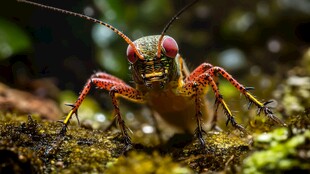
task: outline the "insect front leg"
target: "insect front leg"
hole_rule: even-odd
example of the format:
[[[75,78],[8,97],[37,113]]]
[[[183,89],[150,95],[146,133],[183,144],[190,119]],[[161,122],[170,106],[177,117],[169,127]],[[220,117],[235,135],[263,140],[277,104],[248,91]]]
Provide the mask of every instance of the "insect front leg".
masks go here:
[[[207,72],[209,69],[213,67],[214,66],[208,63],[203,63],[200,65],[188,76],[186,80],[188,81],[192,81],[200,75]],[[220,103],[216,102],[214,106],[214,110],[213,117],[211,123],[211,129],[222,130],[216,126],[217,118],[217,113],[218,107]],[[216,76],[212,76],[213,79],[217,85],[218,86],[217,78]],[[216,101],[218,101],[217,99]]]
[[[201,108],[201,98],[205,95],[207,87],[209,84],[211,86],[214,93],[215,93],[216,101],[217,102],[221,104],[228,119],[227,123],[231,122],[234,127],[237,128],[242,131],[245,131],[243,127],[235,122],[234,118],[226,103],[223,99],[222,95],[220,93],[217,85],[215,80],[214,80],[210,74],[206,73],[199,73],[197,72],[201,70],[200,69],[196,69],[196,71],[193,71],[190,76],[185,79],[185,83],[179,91],[182,95],[184,95],[193,96],[195,100],[196,111],[195,115],[197,124],[197,128],[195,132],[196,135],[200,142],[203,147],[205,143],[201,135],[205,132],[204,131],[202,127],[202,116],[200,108]]]
[[[63,122],[62,122],[64,125],[60,133],[60,134],[65,135],[67,128],[73,115],[75,115],[79,123],[78,114],[78,109],[82,103],[86,96],[89,92],[92,86],[91,81],[94,78],[99,78],[114,81],[120,83],[124,83],[123,81],[111,75],[107,74],[103,72],[96,72],[88,79],[82,90],[79,94],[79,96],[77,100],[76,100],[74,104],[65,104],[67,105],[72,107],[72,108],[68,114]]]
[[[258,108],[258,112],[256,113],[260,114],[262,112],[269,118],[276,122],[277,123],[283,126],[287,125],[281,120],[275,116],[269,107],[267,107],[267,103],[268,104],[272,101],[268,101],[264,103],[261,102],[252,95],[248,90],[252,88],[247,88],[245,87],[236,80],[227,72],[222,68],[220,67],[216,67],[216,66],[211,68],[206,72],[209,74],[213,77],[217,76],[219,74],[222,76],[234,86],[240,92],[250,101],[249,106],[251,106],[251,104],[255,104]]]
[[[115,112],[115,117],[119,127],[120,127],[126,146],[127,146],[131,145],[131,141],[129,136],[127,132],[127,128],[124,121],[121,116],[120,110],[119,109],[119,105],[117,99],[118,96],[121,96],[130,100],[137,102],[143,102],[142,95],[139,91],[125,84],[118,83],[120,84],[114,84],[112,88],[110,88],[110,92],[109,93],[111,97]],[[96,84],[97,87],[105,86],[107,82],[101,79],[93,79],[93,83]]]
[[[142,95],[139,91],[126,84],[126,83],[119,79],[111,75],[102,72],[98,72],[91,76],[89,80],[86,83],[78,98],[74,104],[69,105],[73,107],[69,113],[64,121],[63,120],[64,125],[60,133],[61,135],[65,135],[67,128],[67,127],[72,116],[75,114],[78,119],[78,109],[89,92],[92,86],[95,86],[96,88],[103,89],[109,91],[109,93],[111,97],[115,112],[115,117],[118,124],[121,130],[123,136],[125,140],[126,145],[130,145],[130,139],[128,135],[126,126],[121,116],[118,104],[117,97],[120,96],[132,101],[137,102],[143,102]]]

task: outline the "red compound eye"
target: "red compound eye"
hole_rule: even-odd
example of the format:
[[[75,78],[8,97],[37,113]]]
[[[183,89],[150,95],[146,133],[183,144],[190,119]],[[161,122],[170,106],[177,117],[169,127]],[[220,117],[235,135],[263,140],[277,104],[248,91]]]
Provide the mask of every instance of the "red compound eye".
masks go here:
[[[135,52],[133,47],[130,45],[129,44],[127,48],[127,52],[126,55],[127,53],[127,58],[129,62],[133,64],[134,63],[138,60],[138,57]]]
[[[168,57],[173,58],[175,58],[178,52],[178,46],[175,40],[172,38],[168,36],[167,36],[163,39],[162,44],[162,46],[164,54]]]

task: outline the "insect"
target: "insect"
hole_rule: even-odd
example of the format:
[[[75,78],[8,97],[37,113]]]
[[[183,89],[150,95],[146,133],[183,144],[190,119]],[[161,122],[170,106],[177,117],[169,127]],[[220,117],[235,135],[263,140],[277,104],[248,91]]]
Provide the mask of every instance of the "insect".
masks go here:
[[[98,23],[110,29],[121,37],[128,43],[127,54],[133,81],[135,82],[135,88],[129,85],[119,78],[103,72],[96,72],[88,79],[78,98],[75,103],[70,105],[72,108],[63,122],[63,126],[59,135],[63,136],[65,135],[71,118],[74,114],[78,120],[78,109],[89,92],[92,87],[108,91],[111,98],[115,113],[115,118],[120,129],[126,145],[130,146],[131,142],[126,125],[121,115],[118,100],[119,97],[138,103],[145,103],[155,111],[166,121],[172,125],[181,129],[187,132],[194,132],[203,147],[205,144],[203,137],[204,130],[202,125],[207,116],[207,109],[205,96],[207,92],[207,88],[210,87],[215,95],[215,113],[220,105],[227,117],[226,126],[229,122],[234,127],[244,132],[244,128],[236,122],[232,113],[220,92],[217,83],[216,77],[220,75],[233,85],[249,102],[249,106],[253,104],[258,107],[258,115],[262,112],[269,118],[282,125],[286,125],[281,120],[276,117],[268,106],[269,101],[262,103],[249,92],[250,87],[245,87],[236,80],[227,72],[223,68],[206,63],[203,63],[190,73],[186,65],[180,54],[177,43],[173,38],[165,34],[172,22],[185,10],[198,1],[193,1],[176,14],[164,29],[161,35],[148,36],[132,41],[125,35],[117,29],[106,23],[84,15],[24,0],[17,0],[19,1],[67,14],[83,18],[93,22]],[[192,118],[196,118],[194,122]]]

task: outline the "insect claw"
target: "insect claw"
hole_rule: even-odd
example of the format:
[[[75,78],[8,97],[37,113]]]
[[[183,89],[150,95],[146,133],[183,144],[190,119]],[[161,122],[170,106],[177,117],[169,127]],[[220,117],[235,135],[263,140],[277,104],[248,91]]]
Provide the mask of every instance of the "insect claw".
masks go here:
[[[124,140],[126,145],[129,146],[127,145],[131,145],[131,140],[129,136],[127,136],[123,139],[126,139]]]
[[[65,135],[67,131],[67,125],[65,123],[61,130],[59,134],[61,136],[65,136]]]
[[[273,102],[273,100],[270,100],[266,102],[265,101],[264,106],[265,106]]]
[[[205,134],[208,133],[203,129],[201,129],[201,132]]]
[[[217,105],[218,108],[219,103],[220,103],[218,99],[216,97],[215,102],[214,104]]]
[[[202,128],[198,129],[200,128],[196,128],[195,133],[202,147],[205,147],[205,142],[203,138],[203,133],[207,134],[206,133]]]
[[[70,114],[69,112],[70,118],[74,113],[76,117],[78,122],[78,125],[80,125],[80,122],[78,116],[78,110],[76,110],[78,109],[74,110],[75,106],[76,108],[75,104],[69,104],[67,103],[64,105],[69,106],[73,108],[70,112]]]
[[[255,114],[260,115],[262,110],[263,110],[264,107],[258,107],[257,112],[257,113]]]
[[[266,116],[270,119],[279,124],[283,126],[287,126],[284,122],[275,116],[272,111],[269,107],[266,106],[274,101],[272,100],[270,100],[268,101],[264,103],[263,102],[263,106],[259,107],[258,106],[257,115],[260,115],[262,111],[264,112],[265,116]]]
[[[247,107],[249,110],[252,105],[253,103],[251,100],[248,104],[248,107]]]
[[[64,105],[69,106],[73,108],[76,106],[73,104],[67,103]]]
[[[229,122],[230,122],[233,117],[227,110],[224,110],[224,113],[227,117],[226,126],[227,126]]]
[[[245,134],[249,134],[245,129],[244,127],[236,123],[234,126],[236,128],[240,131]]]
[[[253,87],[245,87],[246,92],[247,91],[256,89]]]
[[[202,137],[198,137],[198,138],[200,142],[200,144],[202,148],[205,147],[205,142],[203,138]]]
[[[123,138],[123,140],[125,144],[124,148],[123,149],[123,153],[127,152],[128,150],[132,148],[132,145],[130,137],[127,135],[126,134]]]
[[[79,127],[81,125],[78,117],[78,111],[76,110],[75,114]]]
[[[286,127],[287,126],[283,121],[276,117],[270,109],[271,108],[265,107],[260,108],[263,109],[264,113],[267,117],[271,119],[275,122],[281,125]],[[266,103],[268,104],[267,101]]]
[[[233,126],[237,125],[237,124],[234,119],[235,118],[231,116],[227,119],[226,124],[227,127],[229,123],[230,122]]]
[[[133,132],[130,128],[126,127],[127,130],[132,134],[133,134]]]
[[[229,116],[226,122],[226,126],[228,126],[229,122],[230,122],[232,126],[236,127],[238,125],[233,116]]]
[[[230,117],[227,121],[226,123],[226,127],[229,122],[230,121],[233,127],[238,129],[240,131],[246,134],[248,134],[244,127],[240,125],[235,121],[234,117]]]
[[[228,126],[229,122],[231,122],[232,118],[231,120],[232,117],[229,117],[226,122],[226,126]]]

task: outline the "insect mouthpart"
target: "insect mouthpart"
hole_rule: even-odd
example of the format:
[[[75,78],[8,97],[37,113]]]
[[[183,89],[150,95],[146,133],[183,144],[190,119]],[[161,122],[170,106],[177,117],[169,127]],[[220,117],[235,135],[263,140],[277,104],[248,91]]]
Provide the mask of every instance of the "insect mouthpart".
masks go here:
[[[153,72],[151,73],[150,73],[142,75],[143,80],[146,87],[154,89],[160,88],[164,88],[165,85],[167,81],[167,77],[166,73],[162,72]]]

